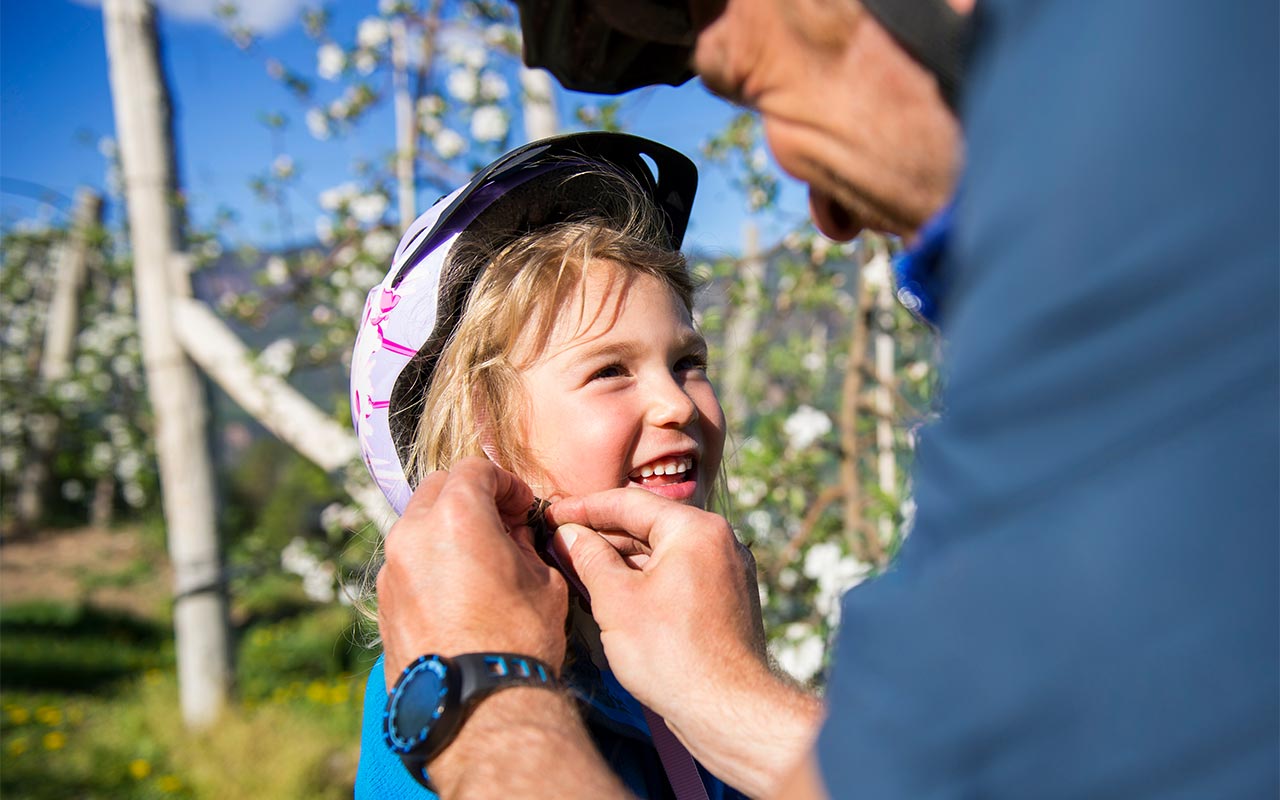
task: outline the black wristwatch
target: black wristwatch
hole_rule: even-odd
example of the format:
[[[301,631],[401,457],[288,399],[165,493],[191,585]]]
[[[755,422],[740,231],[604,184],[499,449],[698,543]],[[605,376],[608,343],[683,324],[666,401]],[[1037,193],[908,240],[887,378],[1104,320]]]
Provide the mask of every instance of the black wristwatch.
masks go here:
[[[431,791],[435,791],[426,774],[426,764],[453,740],[472,708],[484,697],[501,689],[517,686],[558,686],[554,674],[543,662],[531,657],[507,653],[472,653],[451,657],[422,655],[403,671],[389,695],[383,722],[384,739],[388,747],[399,756],[414,779]]]

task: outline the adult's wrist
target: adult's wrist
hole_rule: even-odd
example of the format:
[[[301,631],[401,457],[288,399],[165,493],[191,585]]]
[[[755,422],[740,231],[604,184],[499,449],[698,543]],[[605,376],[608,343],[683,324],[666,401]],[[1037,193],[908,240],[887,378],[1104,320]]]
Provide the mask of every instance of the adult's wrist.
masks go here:
[[[441,797],[491,797],[495,795],[529,797],[597,796],[624,797],[628,794],[597,753],[571,696],[566,691],[517,686],[489,696],[478,704],[451,744],[435,757],[427,768]]]
[[[696,702],[671,711],[665,720],[699,762],[714,774],[751,797],[770,796],[816,739],[824,716],[823,702],[814,694],[800,688],[791,680],[775,673],[765,664],[753,661],[719,684],[714,692],[707,692]]]

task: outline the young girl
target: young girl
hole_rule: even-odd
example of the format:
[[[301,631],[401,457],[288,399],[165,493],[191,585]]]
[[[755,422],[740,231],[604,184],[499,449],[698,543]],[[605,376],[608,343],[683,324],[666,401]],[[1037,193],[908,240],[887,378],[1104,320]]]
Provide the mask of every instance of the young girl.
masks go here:
[[[509,153],[419,218],[403,237],[387,279],[370,294],[352,362],[353,418],[367,467],[398,512],[422,478],[467,456],[482,454],[523,479],[545,500],[630,485],[684,503],[705,506],[719,470],[724,442],[723,415],[706,373],[706,344],[691,322],[693,284],[679,249],[696,185],[696,171],[687,158],[661,145],[623,134],[587,133],[544,140]],[[705,772],[693,772],[690,757],[612,676],[584,599],[570,602],[569,653],[560,678],[580,699],[585,720],[604,757],[633,792],[645,797],[690,796],[689,780],[667,779],[683,766],[712,798],[741,796]],[[356,798],[430,796],[383,742],[382,722],[388,697],[381,663],[370,672]]]

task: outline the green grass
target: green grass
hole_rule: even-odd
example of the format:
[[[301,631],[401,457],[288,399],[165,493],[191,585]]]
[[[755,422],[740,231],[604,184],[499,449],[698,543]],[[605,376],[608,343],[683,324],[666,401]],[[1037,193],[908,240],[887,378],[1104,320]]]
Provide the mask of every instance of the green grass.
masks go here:
[[[142,619],[81,605],[34,603],[0,608],[0,797],[39,800],[46,798],[350,798],[357,756],[363,671],[373,656],[350,642],[351,611],[337,606],[290,612],[293,616],[257,621],[239,632],[238,698],[213,728],[200,734],[183,729],[173,664],[172,636],[167,619]]]

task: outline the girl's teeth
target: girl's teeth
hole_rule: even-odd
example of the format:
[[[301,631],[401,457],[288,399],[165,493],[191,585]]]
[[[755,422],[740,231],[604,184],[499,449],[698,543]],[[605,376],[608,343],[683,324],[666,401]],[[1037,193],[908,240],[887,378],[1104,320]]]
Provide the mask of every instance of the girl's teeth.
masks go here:
[[[640,478],[647,478],[655,476],[676,475],[687,471],[691,468],[692,462],[688,460],[681,460],[651,465],[647,465],[641,468],[638,472]]]

